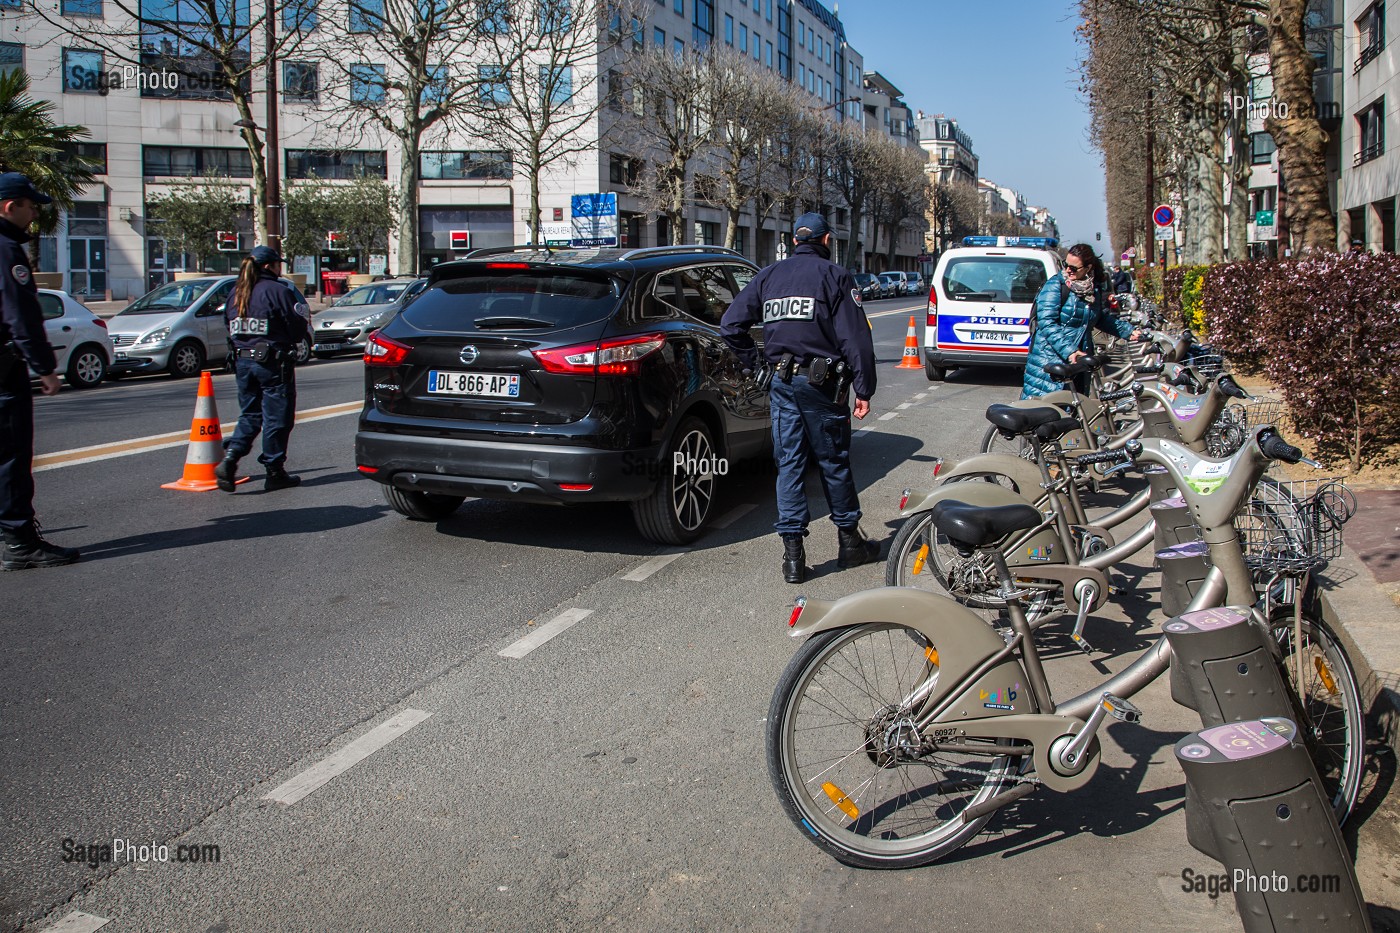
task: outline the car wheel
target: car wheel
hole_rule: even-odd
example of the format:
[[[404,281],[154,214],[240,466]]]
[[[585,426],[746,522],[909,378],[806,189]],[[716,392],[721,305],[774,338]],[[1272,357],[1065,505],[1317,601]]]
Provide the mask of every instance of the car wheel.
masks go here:
[[[200,344],[192,340],[181,341],[172,351],[167,368],[168,372],[176,378],[186,378],[198,376],[203,371],[205,360],[205,353]]]
[[[697,418],[689,417],[681,422],[660,461],[660,477],[653,492],[645,499],[631,503],[634,521],[641,534],[649,540],[664,544],[686,544],[698,539],[712,510],[716,485],[716,454],[709,428]],[[682,458],[677,466],[677,454]]]
[[[295,349],[295,362],[297,366],[306,363],[311,357],[311,345],[309,340],[304,339],[297,343]]]
[[[413,490],[405,490],[387,485],[382,487],[384,498],[394,510],[411,519],[419,521],[438,521],[446,518],[456,511],[465,500],[465,497],[441,494],[436,494]]]
[[[946,378],[947,368],[933,365],[926,357],[924,364],[924,368],[928,381],[941,382]]]
[[[71,353],[65,376],[66,382],[75,389],[85,389],[94,387],[101,383],[106,376],[108,366],[106,357],[101,348],[93,344],[87,344],[79,347]]]

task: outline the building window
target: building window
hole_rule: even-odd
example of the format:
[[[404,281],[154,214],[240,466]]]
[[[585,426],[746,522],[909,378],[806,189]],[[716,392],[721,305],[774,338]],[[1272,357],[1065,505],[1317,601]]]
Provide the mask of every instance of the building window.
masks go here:
[[[626,185],[631,186],[637,183],[641,175],[643,167],[642,160],[613,153],[609,157],[609,181],[614,184]]]
[[[286,61],[283,65],[283,96],[286,101],[309,103],[315,103],[318,99],[319,82],[318,67],[316,63],[308,62]]]
[[[645,47],[645,34],[644,23],[637,17],[632,17],[630,25],[634,51],[642,51]]]
[[[1250,81],[1250,95],[1252,101],[1262,101],[1269,100],[1273,95],[1273,83],[1271,73],[1251,76]]]
[[[543,34],[550,34],[568,30],[572,24],[571,0],[539,0],[539,12],[538,16]]]
[[[807,74],[805,66],[800,63],[797,65],[798,77],[797,84],[805,89],[807,84]]]
[[[542,102],[557,106],[561,106],[567,103],[572,97],[572,69],[568,66],[555,66],[541,65],[539,68]]]
[[[713,0],[693,0],[693,43],[699,49],[706,49],[714,38],[715,30],[714,8]]]
[[[0,9],[20,9],[22,6],[22,0],[0,0]]]
[[[1377,0],[1356,23],[1360,48],[1360,54],[1354,66],[1354,73],[1359,72],[1366,64],[1375,59],[1384,48],[1385,36],[1385,21],[1384,0]]]
[[[384,103],[386,97],[386,66],[365,64],[352,64],[350,68],[350,80],[349,97],[351,102],[358,105],[372,105]]]
[[[108,234],[107,223],[108,219],[107,204],[99,202],[75,202],[71,210],[67,212],[69,236],[104,236]]]
[[[680,38],[678,37],[673,39],[673,50],[674,54],[677,58],[681,58],[684,54],[685,50],[685,42]]]
[[[773,0],[766,0],[766,20],[771,23],[773,20],[773,11],[774,7]]]
[[[694,232],[695,238],[694,242],[705,245],[716,245],[719,238],[719,224],[714,222],[705,222],[697,221],[694,225]]]
[[[684,16],[684,0],[674,0],[673,6],[674,12],[680,15]]]
[[[616,69],[610,69],[607,73],[604,91],[605,95],[604,105],[617,111],[622,109],[624,87],[621,73]]]
[[[764,64],[768,67],[773,67],[773,45],[771,41],[765,41],[765,47]]]
[[[314,30],[318,23],[318,16],[316,6],[318,0],[289,0],[282,13],[282,23],[283,29],[289,32],[308,32]]]
[[[478,65],[478,87],[479,99],[484,103],[497,107],[507,105],[510,101],[509,74],[499,65]]]
[[[79,158],[86,159],[93,172],[98,175],[107,175],[107,145],[103,143],[82,142],[64,143],[63,150],[68,158]]]
[[[8,42],[0,42],[0,75],[7,74],[13,70],[23,70],[23,44]]]
[[[665,31],[659,28],[654,28],[653,33],[653,44],[656,49],[664,49],[666,42],[666,35]]]
[[[384,28],[384,0],[349,0],[348,31],[352,33],[365,33],[378,32]]]
[[[509,180],[514,176],[511,153],[503,151],[428,151],[420,154],[420,171],[422,179],[475,180]]]
[[[353,179],[359,174],[387,178],[387,166],[386,153],[382,151],[293,150],[292,150],[286,152],[286,177],[290,179],[304,179],[314,177],[321,179]]]
[[[1359,165],[1379,157],[1384,151],[1383,114],[1383,97],[1357,115],[1359,150],[1354,161],[1354,165]]]
[[[752,45],[753,57],[756,62],[760,62],[761,50],[761,37],[756,31],[753,35],[753,41]]]
[[[744,24],[740,24],[739,29],[739,49],[741,53],[748,53],[748,27]]]
[[[251,158],[246,148],[181,147],[153,146],[143,146],[143,175],[149,177],[171,176],[178,177],[223,176],[234,178],[253,178]]]
[[[732,15],[725,13],[724,23],[725,40],[728,45],[734,45],[734,21]]]
[[[450,74],[449,68],[446,64],[428,65],[426,69],[427,82],[423,90],[422,98],[425,103],[436,105],[445,104],[451,93]]]
[[[1267,132],[1253,133],[1250,138],[1251,148],[1251,164],[1268,164],[1276,148],[1274,138]]]
[[[102,0],[62,0],[61,11],[63,15],[68,16],[100,17],[103,15]]]
[[[103,57],[100,51],[69,49],[62,49],[63,69],[63,93],[98,93],[104,91]]]
[[[142,68],[148,80],[142,81],[140,91],[142,97],[159,98],[228,100],[232,97],[228,82],[222,71],[201,51],[179,40],[179,36],[192,37],[208,35],[211,29],[210,15],[213,8],[224,12],[232,22],[222,22],[222,28],[246,27],[230,31],[239,36],[238,53],[250,58],[249,5],[245,2],[213,7],[189,2],[172,2],[168,0],[140,0],[141,33],[140,42]],[[173,84],[158,78],[166,75],[173,76]],[[239,79],[245,88],[249,85],[249,77]]]

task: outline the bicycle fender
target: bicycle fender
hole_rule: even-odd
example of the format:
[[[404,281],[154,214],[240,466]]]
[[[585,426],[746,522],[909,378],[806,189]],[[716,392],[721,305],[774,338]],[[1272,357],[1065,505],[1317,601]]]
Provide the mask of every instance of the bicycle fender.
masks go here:
[[[1034,501],[1011,491],[997,484],[962,482],[941,485],[932,490],[911,490],[905,507],[900,513],[903,518],[930,510],[939,502],[947,499],[984,507],[1018,504],[1034,505]]]
[[[1042,478],[1039,469],[1035,464],[1016,456],[1007,454],[984,453],[972,456],[958,463],[943,479],[941,485],[963,477],[993,474],[1006,477],[1015,487],[1015,491],[1030,501],[1040,498]]]

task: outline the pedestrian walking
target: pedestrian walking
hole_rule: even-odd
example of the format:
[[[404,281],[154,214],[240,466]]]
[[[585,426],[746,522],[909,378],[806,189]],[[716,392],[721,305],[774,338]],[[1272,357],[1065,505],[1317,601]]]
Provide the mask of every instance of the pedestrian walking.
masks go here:
[[[55,354],[47,340],[33,272],[22,245],[32,239],[28,232],[38,215],[38,207],[53,200],[35,189],[26,175],[12,172],[0,174],[0,530],[3,534],[3,554],[0,565],[5,571],[66,565],[79,560],[80,551],[55,545],[42,538],[33,507],[34,492],[33,465],[34,414],[29,368],[39,375],[41,393],[51,396],[59,391]]]
[[[784,543],[783,574],[787,583],[802,583],[806,575],[804,542],[810,519],[803,477],[809,460],[816,460],[831,519],[838,529],[838,565],[845,568],[877,560],[880,544],[867,540],[858,523],[862,515],[850,462],[851,428],[848,391],[855,391],[854,415],[864,419],[876,387],[875,356],[870,326],[862,307],[860,290],[851,273],[830,260],[831,231],[822,215],[808,212],[794,222],[794,255],[759,272],[740,293],[723,316],[720,333],[761,385],[768,383],[774,455],[777,466],[778,531]],[[762,322],[764,360],[759,360],[750,328]]]
[[[273,248],[257,245],[241,263],[238,280],[225,311],[234,347],[240,414],[234,433],[224,442],[225,457],[214,469],[219,489],[234,492],[239,460],[250,452],[254,440],[262,433],[262,452],[257,459],[266,469],[265,489],[270,491],[298,486],[302,478],[286,473],[287,445],[294,421],[296,400],[295,349],[298,342],[309,337],[309,322],[298,312],[295,294],[280,281],[283,260]]]

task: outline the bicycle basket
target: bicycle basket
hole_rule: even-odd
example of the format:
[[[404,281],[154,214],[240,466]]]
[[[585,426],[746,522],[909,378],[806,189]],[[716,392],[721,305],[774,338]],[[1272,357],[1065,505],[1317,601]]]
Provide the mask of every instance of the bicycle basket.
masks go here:
[[[1274,398],[1258,398],[1241,402],[1232,402],[1223,410],[1207,433],[1205,440],[1208,455],[1215,458],[1229,457],[1239,450],[1255,428],[1265,425],[1279,425],[1284,412],[1284,401]]]
[[[1204,345],[1193,350],[1186,360],[1186,364],[1195,369],[1201,377],[1209,381],[1215,378],[1228,370],[1223,355]]]
[[[1319,569],[1340,554],[1343,524],[1355,513],[1356,499],[1340,478],[1261,482],[1236,515],[1235,525],[1247,564],[1254,570],[1286,575],[1299,575]]]

